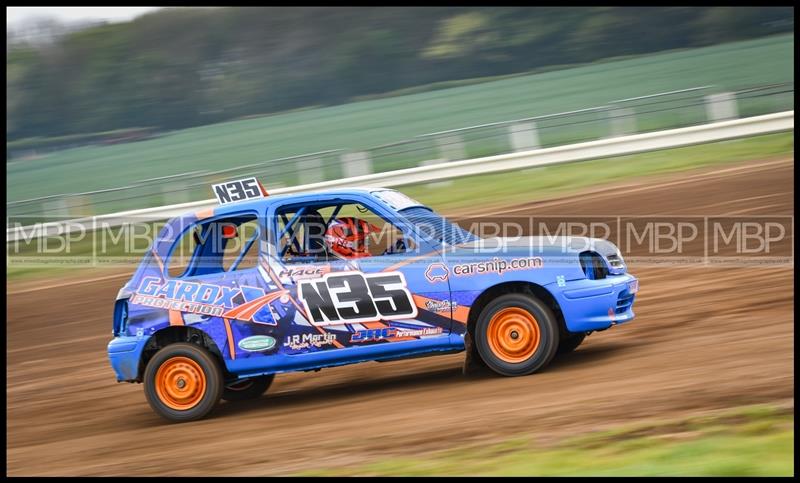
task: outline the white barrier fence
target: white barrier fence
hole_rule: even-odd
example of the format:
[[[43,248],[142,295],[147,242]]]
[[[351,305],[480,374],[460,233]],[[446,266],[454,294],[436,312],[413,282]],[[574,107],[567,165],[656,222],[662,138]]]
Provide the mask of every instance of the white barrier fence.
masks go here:
[[[441,163],[373,174],[355,176],[334,180],[269,190],[271,194],[285,194],[348,187],[391,187],[439,181],[460,177],[617,156],[723,140],[794,129],[794,110],[778,113],[655,132],[631,135],[542,149],[537,149],[481,158]],[[23,239],[57,235],[90,229],[95,226],[118,226],[134,218],[140,222],[163,220],[191,211],[217,206],[216,200],[211,199],[160,207],[142,209],[59,222],[45,223],[32,226],[7,228],[7,243]]]
[[[292,156],[214,171],[203,170],[138,181],[128,185],[78,193],[66,193],[6,202],[7,216],[19,220],[28,218],[27,224],[59,218],[67,220],[105,214],[129,206],[134,209],[183,203],[207,197],[208,185],[254,175],[266,181],[271,190],[288,186],[302,185],[445,162],[499,155],[615,137],[749,117],[792,109],[794,91],[793,82],[758,86],[731,92],[715,92],[715,86],[708,85],[610,101],[601,106],[538,116],[464,127],[419,135],[414,138],[359,150],[338,149]],[[445,186],[453,181],[439,181],[435,186]]]

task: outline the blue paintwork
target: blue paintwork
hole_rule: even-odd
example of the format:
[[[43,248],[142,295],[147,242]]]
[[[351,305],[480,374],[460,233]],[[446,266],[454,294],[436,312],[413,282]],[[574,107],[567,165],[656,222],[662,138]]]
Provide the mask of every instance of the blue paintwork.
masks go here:
[[[111,364],[117,376],[118,381],[125,381],[137,379],[138,367],[142,352],[150,336],[131,337],[127,336],[122,336],[112,339],[108,345],[108,353]]]
[[[336,352],[343,350],[332,350],[293,355],[276,354],[270,357],[258,359],[254,358],[231,361],[228,365],[228,369],[244,377],[270,373],[286,372],[336,366],[380,359],[392,359],[406,357],[434,351],[443,351],[464,350],[464,341],[463,337],[453,334],[411,341],[395,342],[378,345],[349,347],[345,349],[348,353],[346,359]]]
[[[148,340],[159,331],[171,327],[169,310],[134,302],[135,297],[149,294],[157,299],[202,303],[221,313],[201,315],[184,305],[173,311],[172,325],[177,321],[206,333],[219,351],[228,372],[237,377],[318,368],[381,359],[398,358],[442,351],[463,350],[467,311],[484,291],[499,284],[513,282],[535,283],[551,293],[562,310],[567,330],[574,332],[601,330],[634,318],[631,306],[622,306],[632,277],[623,266],[610,269],[607,278],[589,281],[579,263],[579,252],[589,249],[607,257],[617,253],[615,245],[602,240],[582,238],[535,238],[480,240],[448,246],[423,234],[403,213],[373,194],[378,190],[352,189],[307,194],[278,196],[218,206],[210,217],[199,220],[196,212],[169,220],[129,281],[121,290],[117,300],[128,300],[127,322],[108,346],[109,358],[119,381],[139,381],[139,362]],[[379,323],[394,330],[428,330],[436,333],[397,340],[350,341],[353,334],[366,327],[356,324],[316,327],[308,321],[299,301],[295,276],[285,271],[297,269],[321,270],[319,274],[355,271],[370,274],[388,271],[401,273],[416,303],[418,314],[412,319],[385,320]],[[279,219],[278,211],[291,207],[296,213],[306,206],[336,201],[360,203],[415,240],[416,251],[347,261],[342,260],[293,265],[281,263],[276,244],[280,231],[274,221]],[[259,247],[259,267],[235,271],[201,274],[183,278],[170,278],[166,265],[181,235],[196,224],[249,213],[262,220]],[[477,264],[510,264],[527,259],[531,265],[521,269],[466,274],[462,271]],[[256,335],[276,340],[271,348],[253,352],[238,347],[242,339]],[[236,311],[250,306],[257,312],[245,316]],[[290,341],[312,341],[298,345]]]
[[[463,245],[444,258],[450,266],[458,262],[468,263],[494,256],[492,252],[498,245],[503,247],[502,259],[541,257],[544,262],[542,268],[459,278],[450,276],[450,290],[470,295],[461,298],[461,304],[470,305],[486,289],[498,284],[513,282],[532,282],[548,290],[555,298],[562,310],[567,329],[572,332],[584,332],[602,329],[631,320],[634,316],[632,309],[609,316],[609,309],[615,309],[619,294],[627,289],[629,282],[636,280],[631,274],[622,273],[597,280],[587,279],[579,263],[578,254],[589,247],[597,249],[597,240],[574,237],[569,241],[574,242],[575,249],[570,247],[570,242],[562,238],[552,239],[545,237],[525,237],[512,241],[502,241],[483,251],[475,250],[475,244]],[[610,243],[604,241],[604,249],[617,251]],[[563,276],[564,285],[560,287],[556,281],[558,276]]]

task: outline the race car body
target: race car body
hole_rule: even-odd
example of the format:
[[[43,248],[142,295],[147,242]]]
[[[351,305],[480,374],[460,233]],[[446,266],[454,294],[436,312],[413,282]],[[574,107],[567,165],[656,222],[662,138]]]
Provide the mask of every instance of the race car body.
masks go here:
[[[230,400],[261,395],[276,373],[474,349],[488,367],[505,376],[527,374],[543,368],[558,351],[579,343],[587,333],[631,320],[638,281],[629,273],[615,245],[601,239],[548,237],[479,238],[401,193],[385,189],[350,189],[298,195],[269,196],[260,188],[238,203],[228,192],[217,193],[222,205],[172,219],[165,225],[130,280],[119,292],[114,311],[114,337],[107,350],[118,381],[144,382],[149,401],[159,414],[176,422],[204,416],[220,397]],[[368,249],[357,245],[363,227],[371,242]]]

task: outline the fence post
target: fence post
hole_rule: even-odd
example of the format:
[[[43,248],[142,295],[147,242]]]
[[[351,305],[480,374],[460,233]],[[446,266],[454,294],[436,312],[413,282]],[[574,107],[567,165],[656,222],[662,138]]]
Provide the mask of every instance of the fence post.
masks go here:
[[[509,126],[509,131],[512,148],[515,152],[540,148],[540,143],[537,128],[535,122],[528,122],[526,123],[517,123]]]
[[[463,142],[460,135],[456,133],[449,133],[436,136],[436,142],[439,148],[440,156],[448,161],[457,161],[466,159],[466,156]]]
[[[371,161],[367,152],[355,152],[351,153],[344,153],[341,157],[343,173],[344,177],[347,178],[370,174],[372,173]]]
[[[609,110],[609,114],[611,122],[611,137],[623,136],[637,132],[635,112],[632,108],[625,108],[614,106]]]
[[[60,217],[67,218],[69,215],[69,207],[65,196],[61,196],[52,201],[43,202],[42,206],[45,217]]]
[[[320,157],[313,157],[309,158],[298,158],[297,165],[298,178],[301,185],[310,184],[324,181],[325,180],[322,161]]]
[[[67,213],[70,218],[85,216],[93,216],[95,213],[95,207],[97,203],[93,198],[91,194],[83,194],[81,195],[72,195],[65,198],[68,213]]]
[[[177,204],[190,201],[190,200],[186,182],[174,182],[172,183],[163,183],[161,187],[162,194],[165,204]]]
[[[736,102],[735,93],[731,92],[724,92],[705,96],[706,109],[708,120],[712,122],[738,118],[738,111]]]

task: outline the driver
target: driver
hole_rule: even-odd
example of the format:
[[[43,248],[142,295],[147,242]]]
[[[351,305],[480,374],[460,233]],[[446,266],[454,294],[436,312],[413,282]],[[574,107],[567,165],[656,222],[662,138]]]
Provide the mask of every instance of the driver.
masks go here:
[[[329,224],[325,234],[325,242],[329,251],[338,255],[343,258],[347,259],[369,257],[371,255],[367,249],[367,238],[370,233],[375,233],[380,231],[376,226],[371,224],[364,220],[352,217],[343,217],[335,220]]]

